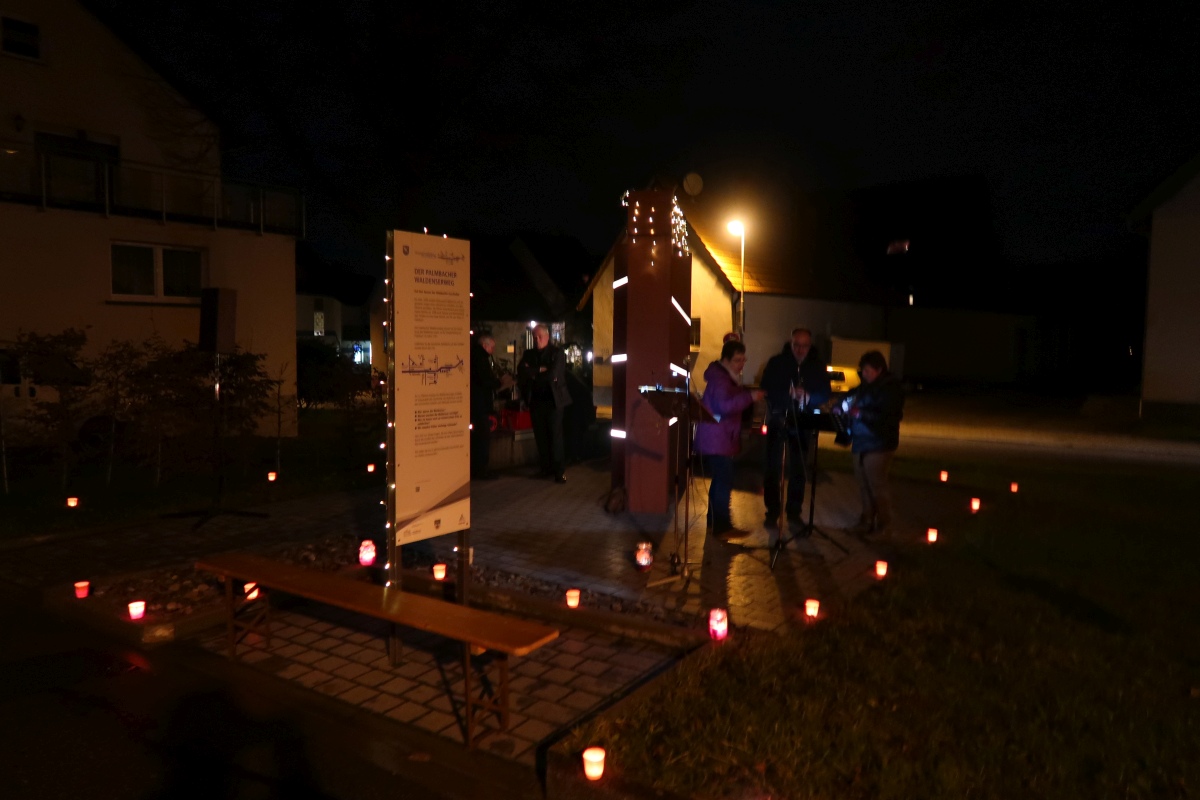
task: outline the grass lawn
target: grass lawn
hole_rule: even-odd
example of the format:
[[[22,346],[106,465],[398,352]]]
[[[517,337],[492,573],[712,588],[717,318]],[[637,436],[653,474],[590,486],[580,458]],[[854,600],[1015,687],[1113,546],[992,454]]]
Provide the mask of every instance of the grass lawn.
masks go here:
[[[178,451],[166,452],[163,484],[155,489],[152,469],[118,460],[111,485],[107,485],[102,453],[85,453],[73,469],[66,493],[61,490],[58,460],[54,453],[27,450],[10,453],[8,494],[0,493],[0,540],[113,525],[141,523],[173,511],[210,509],[217,499],[217,483],[206,462],[186,468],[176,462],[188,459]],[[240,508],[316,493],[377,486],[382,491],[386,473],[385,459],[378,447],[381,431],[372,429],[369,419],[351,419],[340,411],[302,411],[299,437],[283,440],[278,471],[274,439],[264,438],[229,445],[229,461],[221,494],[221,508]],[[78,507],[67,508],[66,497],[79,497]],[[368,475],[365,464],[377,461],[376,471]],[[268,482],[267,471],[277,471],[277,481]]]
[[[691,659],[661,682],[653,694],[617,707],[576,733],[567,744],[575,752],[594,742],[607,746],[612,769],[629,780],[694,798],[1179,798],[1200,796],[1200,538],[1194,510],[1200,472],[1173,468],[1036,462],[932,463],[900,457],[892,470],[901,492],[904,478],[927,481],[941,468],[951,469],[956,488],[982,495],[986,511],[937,544],[900,546],[887,580],[860,596],[846,613],[783,636],[736,630],[730,640]],[[1013,479],[1022,483],[1018,496],[1004,494]]]

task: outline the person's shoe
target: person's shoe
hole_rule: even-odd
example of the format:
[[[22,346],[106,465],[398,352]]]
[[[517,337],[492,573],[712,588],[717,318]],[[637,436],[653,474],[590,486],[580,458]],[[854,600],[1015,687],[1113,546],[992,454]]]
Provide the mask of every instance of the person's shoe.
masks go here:
[[[786,517],[787,521],[792,525],[803,525],[802,514],[799,510],[795,512],[787,512]]]
[[[560,472],[554,476],[554,482],[557,484],[565,484],[567,481],[565,474]]]
[[[764,527],[773,530],[778,528],[779,515],[777,513],[773,514],[771,512],[767,512],[764,519]]]

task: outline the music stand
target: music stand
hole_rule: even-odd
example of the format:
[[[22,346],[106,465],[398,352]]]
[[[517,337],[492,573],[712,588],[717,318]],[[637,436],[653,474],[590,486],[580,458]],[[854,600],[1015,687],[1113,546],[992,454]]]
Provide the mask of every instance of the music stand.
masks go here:
[[[660,386],[639,386],[638,391],[663,419],[676,421],[681,427],[684,452],[683,465],[683,478],[686,487],[684,493],[684,519],[682,556],[677,552],[671,553],[671,576],[646,584],[651,587],[670,582],[680,577],[687,578],[690,572],[689,550],[691,518],[690,512],[692,457],[691,443],[693,422],[716,422],[716,419],[690,390],[690,374],[685,388],[667,388]],[[674,508],[673,537],[675,545],[679,545],[679,494],[680,476],[678,468],[672,478]]]
[[[801,413],[794,415],[799,434],[811,433],[811,473],[806,459],[803,464],[809,484],[809,498],[808,521],[805,531],[794,536],[785,536],[785,528],[781,527],[779,536],[773,547],[769,564],[770,569],[774,568],[776,561],[786,545],[797,538],[806,538],[815,532],[848,555],[848,549],[814,524],[815,503],[818,475],[819,433],[823,431],[837,433],[845,433],[844,423],[835,415],[815,409],[812,413]],[[786,481],[786,469],[783,474]]]

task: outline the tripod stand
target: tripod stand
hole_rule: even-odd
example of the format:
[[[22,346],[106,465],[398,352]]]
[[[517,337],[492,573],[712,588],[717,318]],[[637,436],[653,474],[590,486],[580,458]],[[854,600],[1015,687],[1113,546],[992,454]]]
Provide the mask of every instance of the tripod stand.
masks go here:
[[[692,481],[692,439],[694,422],[706,421],[711,422],[716,420],[690,391],[690,375],[684,388],[673,389],[654,386],[639,386],[639,391],[661,416],[669,420],[668,427],[678,425],[680,443],[676,445],[676,470],[672,477],[674,513],[673,530],[673,540],[677,549],[682,539],[682,556],[678,549],[671,553],[671,573],[668,577],[649,582],[647,588],[671,582],[679,578],[689,579],[693,563],[689,559]],[[684,518],[681,538],[679,519],[680,480],[683,480]],[[680,444],[683,450],[682,459],[678,459]]]
[[[820,414],[820,409],[815,409],[810,413],[796,413],[794,409],[789,409],[792,423],[787,435],[806,436],[810,435],[811,465],[810,470],[805,447],[797,447],[802,455],[802,470],[809,485],[808,522],[802,533],[789,537],[785,535],[786,528],[781,525],[779,535],[775,544],[772,548],[769,566],[773,569],[778,558],[788,543],[798,538],[806,538],[816,533],[848,555],[848,549],[831,537],[814,523],[815,505],[818,475],[819,434],[821,430],[836,432],[838,428],[832,414]],[[781,507],[786,496],[787,470],[782,470],[783,480],[781,484]],[[784,454],[786,460],[787,444],[785,439]]]

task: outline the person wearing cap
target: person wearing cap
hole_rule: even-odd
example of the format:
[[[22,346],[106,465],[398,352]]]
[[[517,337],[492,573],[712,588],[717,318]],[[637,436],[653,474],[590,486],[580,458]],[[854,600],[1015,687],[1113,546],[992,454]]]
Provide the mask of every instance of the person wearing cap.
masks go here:
[[[889,467],[899,443],[900,426],[905,399],[902,383],[888,368],[887,362],[881,351],[869,351],[860,358],[859,371],[862,382],[843,402],[850,435],[854,474],[860,489],[862,508],[858,524],[850,531],[861,535],[876,534],[888,539],[892,533],[893,515],[890,485],[888,477]]]

